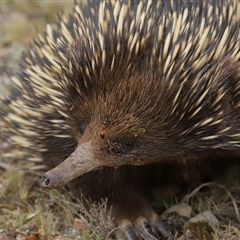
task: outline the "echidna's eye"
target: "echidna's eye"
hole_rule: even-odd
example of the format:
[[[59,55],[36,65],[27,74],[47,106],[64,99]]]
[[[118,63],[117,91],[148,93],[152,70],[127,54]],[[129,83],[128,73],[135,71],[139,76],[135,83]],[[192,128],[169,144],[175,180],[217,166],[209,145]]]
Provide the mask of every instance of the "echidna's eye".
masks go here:
[[[104,119],[102,122],[103,125],[106,126],[110,123],[109,122],[107,119]]]
[[[121,140],[116,140],[112,141],[107,152],[110,154],[114,154],[119,155],[126,154],[134,148],[134,145],[132,141],[124,139],[119,139]]]

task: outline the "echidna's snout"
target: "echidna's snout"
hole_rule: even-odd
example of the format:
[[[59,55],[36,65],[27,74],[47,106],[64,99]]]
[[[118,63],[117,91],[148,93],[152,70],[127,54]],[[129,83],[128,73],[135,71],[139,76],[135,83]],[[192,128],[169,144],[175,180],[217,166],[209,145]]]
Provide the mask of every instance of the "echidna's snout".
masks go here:
[[[72,180],[90,171],[99,169],[101,166],[100,162],[93,156],[91,145],[91,141],[78,145],[74,152],[64,161],[60,164],[43,175],[40,180],[40,185],[41,187],[51,189],[61,187],[67,184]]]

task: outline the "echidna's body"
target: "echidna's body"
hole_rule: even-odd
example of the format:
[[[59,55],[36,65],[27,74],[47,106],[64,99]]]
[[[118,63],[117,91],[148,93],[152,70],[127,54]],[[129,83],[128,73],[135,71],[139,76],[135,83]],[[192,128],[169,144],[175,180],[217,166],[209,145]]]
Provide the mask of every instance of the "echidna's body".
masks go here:
[[[13,92],[9,105],[11,112],[5,114],[4,119],[10,124],[9,139],[20,147],[20,151],[15,156],[44,164],[50,169],[59,166],[45,174],[41,181],[42,186],[51,188],[68,184],[77,197],[81,192],[93,200],[108,198],[108,202],[113,205],[113,215],[118,225],[129,226],[124,229],[134,239],[132,223],[146,235],[146,228],[142,222],[149,222],[154,232],[157,228],[163,235],[168,236],[157,219],[148,202],[149,190],[166,174],[164,164],[170,165],[170,170],[183,161],[188,165],[194,162],[200,162],[213,156],[239,156],[240,146],[240,12],[239,1],[163,1],[90,1],[86,8],[76,5],[74,14],[69,17],[63,16],[55,32],[48,26],[46,34],[40,35],[35,46],[26,57],[22,72],[12,79],[18,86]],[[169,178],[174,181],[172,172]]]

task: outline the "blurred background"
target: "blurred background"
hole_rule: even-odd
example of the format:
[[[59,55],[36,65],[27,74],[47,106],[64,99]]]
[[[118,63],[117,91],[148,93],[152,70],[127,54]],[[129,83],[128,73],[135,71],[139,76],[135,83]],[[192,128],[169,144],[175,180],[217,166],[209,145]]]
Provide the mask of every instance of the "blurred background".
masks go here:
[[[23,52],[33,43],[33,39],[37,34],[37,32],[43,32],[47,22],[54,25],[57,19],[57,12],[60,13],[63,11],[66,13],[71,12],[74,6],[74,0],[69,1],[65,0],[64,1],[58,0],[53,1],[35,0],[18,1],[0,0],[0,94],[6,96],[9,92],[10,85],[11,85],[9,77],[6,73],[15,73],[19,68],[19,60]]]

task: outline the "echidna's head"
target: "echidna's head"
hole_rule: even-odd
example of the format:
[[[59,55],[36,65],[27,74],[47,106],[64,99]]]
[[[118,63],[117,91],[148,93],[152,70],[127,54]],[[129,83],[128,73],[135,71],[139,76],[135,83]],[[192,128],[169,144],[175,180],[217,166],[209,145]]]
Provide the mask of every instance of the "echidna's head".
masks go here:
[[[105,70],[104,74],[91,75],[91,83],[86,75],[74,70],[72,74],[64,72],[66,77],[76,84],[75,86],[63,85],[65,94],[64,98],[67,103],[65,108],[68,113],[73,131],[78,144],[75,151],[61,164],[46,174],[42,180],[42,185],[46,187],[57,187],[65,184],[84,173],[106,167],[117,167],[125,165],[143,165],[157,160],[159,155],[164,156],[166,149],[167,140],[165,135],[164,124],[164,118],[165,114],[159,106],[163,95],[159,89],[154,72],[144,66],[138,67],[134,66],[137,58],[133,58],[131,61],[134,65],[126,69],[123,62],[121,70],[111,71]],[[166,103],[162,100],[162,106]]]

